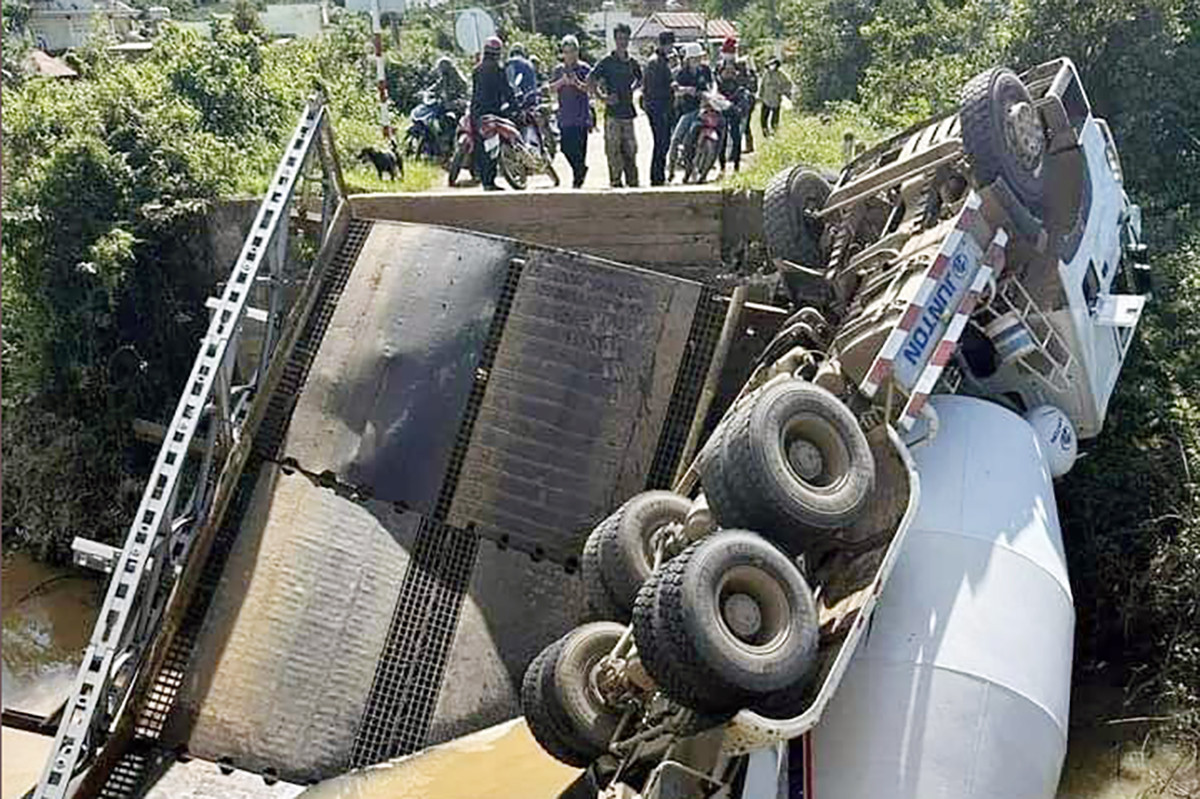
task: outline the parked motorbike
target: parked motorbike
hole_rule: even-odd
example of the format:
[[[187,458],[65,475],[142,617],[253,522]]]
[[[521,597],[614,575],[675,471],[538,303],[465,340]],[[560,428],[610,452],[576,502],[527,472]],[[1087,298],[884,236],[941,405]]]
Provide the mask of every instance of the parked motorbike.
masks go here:
[[[453,145],[453,138],[458,119],[458,115],[455,110],[446,106],[433,90],[425,90],[421,95],[421,102],[410,112],[410,124],[406,132],[404,142],[404,152],[411,157],[427,156],[434,159],[440,159],[450,152]]]
[[[474,145],[473,128],[470,114],[464,113],[459,120],[455,134],[455,147],[448,168],[448,184],[452,187],[456,186],[461,169],[466,166],[472,178],[477,179],[474,158]]]
[[[486,153],[498,162],[498,171],[514,190],[526,189],[529,175],[543,173],[548,174],[556,187],[561,183],[533,125],[532,140],[528,140],[515,123],[506,117],[495,115],[485,115],[481,121],[481,130]]]
[[[716,91],[710,91],[702,96],[698,122],[695,133],[696,139],[692,147],[692,158],[685,164],[684,183],[704,183],[708,173],[716,163],[720,149],[724,145],[725,121],[724,112],[731,107],[731,102]]]

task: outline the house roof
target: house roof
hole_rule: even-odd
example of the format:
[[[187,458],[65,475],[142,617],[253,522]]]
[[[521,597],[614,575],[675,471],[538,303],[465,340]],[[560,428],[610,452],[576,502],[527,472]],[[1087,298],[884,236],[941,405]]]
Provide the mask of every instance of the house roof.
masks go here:
[[[25,61],[27,67],[38,74],[43,76],[57,78],[71,78],[78,77],[78,73],[71,68],[64,62],[40,50],[34,49],[29,52]]]
[[[119,18],[136,18],[140,13],[137,9],[120,0],[104,0],[104,2],[89,2],[89,0],[37,0],[30,4],[30,10],[31,18],[42,17],[58,17],[74,15],[80,15],[103,14],[110,17]]]
[[[635,31],[632,38],[638,39],[656,37],[660,31],[664,30],[700,32],[705,29],[705,15],[695,12],[656,12],[646,19]],[[737,28],[734,22],[719,18],[708,18],[707,24],[706,38],[723,38],[737,35]]]

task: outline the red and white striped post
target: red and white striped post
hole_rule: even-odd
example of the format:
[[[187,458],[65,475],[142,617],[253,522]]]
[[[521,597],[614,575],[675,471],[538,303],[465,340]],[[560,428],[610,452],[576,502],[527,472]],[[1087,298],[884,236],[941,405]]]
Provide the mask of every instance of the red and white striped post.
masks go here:
[[[390,142],[392,137],[386,80],[385,64],[382,46],[382,24],[379,0],[373,0],[371,8],[373,41],[376,64],[377,81],[380,109],[380,119],[384,140]]]

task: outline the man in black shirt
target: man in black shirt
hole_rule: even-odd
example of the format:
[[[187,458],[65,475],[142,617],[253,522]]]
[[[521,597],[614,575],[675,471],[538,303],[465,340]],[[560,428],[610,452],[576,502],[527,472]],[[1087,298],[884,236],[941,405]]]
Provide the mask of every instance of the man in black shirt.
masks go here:
[[[633,102],[634,91],[640,86],[642,79],[641,66],[627,51],[632,29],[623,22],[614,27],[615,48],[594,67],[589,77],[589,87],[605,104],[605,146],[609,169],[611,186],[619,189],[623,184],[633,188],[638,185],[636,158],[637,145],[634,127],[636,112]]]
[[[486,150],[481,130],[482,116],[499,114],[503,106],[514,102],[513,91],[499,59],[504,45],[498,37],[492,36],[485,40],[482,59],[472,72],[472,95],[470,107],[477,170],[485,190],[498,190],[495,180],[496,173],[495,162]]]
[[[671,134],[671,107],[673,95],[670,59],[675,39],[673,31],[664,31],[659,34],[657,50],[647,63],[644,72],[644,80],[642,93],[643,107],[649,119],[653,135],[654,143],[650,172],[651,186],[659,186],[665,184],[665,169]]]

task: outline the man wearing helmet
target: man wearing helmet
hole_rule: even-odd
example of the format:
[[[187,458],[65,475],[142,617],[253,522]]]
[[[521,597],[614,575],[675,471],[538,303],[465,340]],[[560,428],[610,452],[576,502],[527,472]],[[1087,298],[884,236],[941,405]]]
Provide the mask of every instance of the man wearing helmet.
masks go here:
[[[483,116],[490,114],[499,114],[502,107],[515,101],[512,88],[500,63],[503,44],[499,37],[492,36],[485,39],[482,59],[472,72],[472,94],[470,108],[477,170],[485,190],[498,190],[495,180],[495,163],[487,153],[482,139],[480,122]]]
[[[670,143],[670,163],[668,180],[672,180],[678,161],[678,151],[681,144],[685,147],[685,162],[690,162],[695,138],[695,127],[698,123],[701,96],[712,87],[713,78],[708,66],[702,63],[704,55],[703,47],[698,42],[688,42],[684,49],[684,64],[676,75],[674,86],[678,99],[677,110],[679,116]]]

